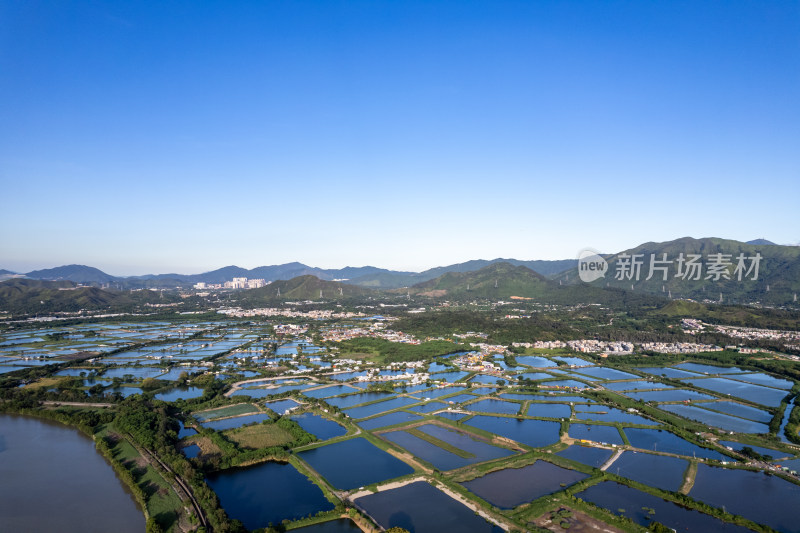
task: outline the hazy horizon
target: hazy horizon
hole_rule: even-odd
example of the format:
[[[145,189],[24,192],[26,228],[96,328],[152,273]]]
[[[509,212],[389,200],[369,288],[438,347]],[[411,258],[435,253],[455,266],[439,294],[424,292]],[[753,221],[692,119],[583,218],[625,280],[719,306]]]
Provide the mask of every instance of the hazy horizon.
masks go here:
[[[129,277],[149,275],[168,274],[195,275],[209,272],[230,266],[234,266],[250,270],[260,267],[280,265],[291,263],[301,263],[307,266],[327,270],[334,270],[346,268],[373,267],[396,271],[422,272],[430,269],[458,264],[474,260],[513,259],[523,261],[532,261],[536,260],[553,261],[572,259],[577,260],[578,247],[572,257],[545,258],[539,257],[519,257],[512,253],[490,257],[486,256],[472,256],[448,262],[416,268],[396,268],[390,265],[385,265],[375,262],[360,264],[351,263],[338,265],[327,265],[314,264],[298,259],[294,259],[283,261],[266,261],[256,264],[241,264],[234,261],[200,269],[196,267],[176,268],[168,268],[164,270],[144,270],[133,273],[99,266],[103,263],[91,264],[83,262],[60,263],[49,265],[35,265],[29,268],[16,269],[0,264],[0,268],[12,271],[19,274],[70,265],[81,265],[97,268],[105,273],[119,277]],[[602,254],[611,254],[635,247],[645,243],[641,241],[619,249],[601,251]],[[776,243],[770,239],[765,239],[778,245],[791,246],[800,246],[800,243]],[[762,237],[755,237],[751,239],[729,239],[725,237],[718,237],[730,240],[736,240],[743,242],[764,238]],[[710,237],[703,237],[683,236],[701,239]],[[675,240],[683,237],[676,237],[668,240]],[[645,241],[649,242],[665,242],[663,241]]]

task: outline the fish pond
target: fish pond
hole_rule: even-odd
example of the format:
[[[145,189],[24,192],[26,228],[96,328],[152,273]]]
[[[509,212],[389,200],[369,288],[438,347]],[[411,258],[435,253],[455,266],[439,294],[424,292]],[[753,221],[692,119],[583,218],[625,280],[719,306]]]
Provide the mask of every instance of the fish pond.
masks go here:
[[[396,411],[398,412],[389,413],[381,416],[360,421],[357,424],[364,429],[369,430],[393,425],[422,419],[422,416],[402,411]]]
[[[561,490],[579,481],[586,479],[590,475],[560,467],[546,461],[539,460],[532,464],[521,468],[509,468],[489,473],[483,476],[460,484],[470,491],[493,505],[503,509],[512,509],[524,503],[533,501],[541,497]]]
[[[178,421],[179,426],[179,430],[177,435],[178,439],[181,439],[198,433],[194,428],[189,427],[185,427],[182,421]]]
[[[196,444],[189,444],[191,445],[183,446],[180,450],[184,456],[189,459],[197,457],[200,455],[201,451],[200,447]]]
[[[670,404],[658,406],[661,409],[675,414],[729,431],[760,434],[769,432],[769,426],[764,424],[728,415],[696,407],[692,405]]]
[[[439,470],[444,471],[455,469],[471,464],[495,459],[512,455],[512,451],[491,445],[485,442],[478,440],[458,431],[431,424],[425,424],[409,430],[391,431],[381,436],[404,448],[420,459],[425,460]]]
[[[609,450],[604,448],[575,445],[571,445],[566,449],[556,453],[556,455],[596,468],[601,466],[614,454],[613,450]]]
[[[392,397],[391,393],[375,392],[364,392],[366,393],[353,394],[345,396],[330,398],[324,400],[330,405],[344,409],[365,403],[380,400],[384,400]]]
[[[266,527],[271,524],[277,525],[284,519],[297,519],[332,509],[334,505],[328,501],[318,487],[289,464],[267,462],[244,468],[237,468],[209,474],[206,481],[219,498],[221,505],[232,519],[239,519],[248,530]]]
[[[181,399],[186,400],[200,397],[204,394],[204,389],[197,387],[175,387],[165,392],[159,393],[155,395],[155,399],[170,402],[176,401]]]
[[[649,381],[636,380],[634,381],[609,382],[602,385],[607,389],[617,391],[651,390],[652,389],[671,389],[671,387],[662,383]]]
[[[637,368],[639,371],[650,374],[675,379],[679,379],[689,377],[698,377],[695,373],[679,369],[668,367],[647,367],[645,368]]]
[[[467,405],[465,408],[472,411],[502,414],[516,414],[520,411],[521,405],[516,403],[493,399],[485,399]]]
[[[600,507],[604,508],[615,514],[627,517],[639,525],[646,527],[654,521],[658,522],[676,531],[692,531],[702,533],[709,532],[732,533],[750,533],[750,529],[724,522],[709,515],[702,513],[613,481],[603,481],[577,494],[576,497]]]
[[[329,398],[335,396],[356,392],[359,389],[345,385],[334,385],[318,389],[303,391],[303,395],[313,398]]]
[[[449,386],[447,387],[439,388],[422,391],[414,394],[415,397],[424,398],[437,398],[453,394],[464,391],[465,389],[464,387],[456,386]],[[479,389],[471,389],[473,392]]]
[[[596,412],[576,412],[575,417],[581,420],[588,420],[606,422],[611,422],[637,425],[658,425],[658,422],[650,420],[638,415],[630,413],[612,407],[598,406],[602,408]]]
[[[582,375],[604,380],[614,380],[633,379],[639,377],[633,374],[615,369],[603,367],[587,367],[574,370],[575,373]]]
[[[290,418],[295,421],[306,431],[312,434],[321,440],[325,440],[341,436],[347,433],[347,429],[335,422],[316,414],[310,413],[304,413]]]
[[[766,411],[743,404],[730,401],[720,401],[716,402],[696,402],[694,406],[720,412],[734,416],[768,424],[774,416]]]
[[[647,485],[669,491],[676,491],[682,486],[684,479],[684,474],[689,464],[687,460],[667,456],[655,455],[632,451],[626,451],[611,464],[608,471]]]
[[[559,441],[560,422],[548,421],[477,415],[465,422],[466,424],[532,447],[543,447]]]
[[[624,394],[628,397],[646,402],[652,401],[659,402],[679,402],[701,400],[714,400],[718,398],[692,390],[682,389],[670,389],[668,390],[658,390],[652,391],[630,392]]]
[[[686,379],[685,381],[697,387],[710,390],[715,392],[750,401],[762,405],[773,407],[779,406],[783,398],[787,395],[787,391],[782,389],[776,389],[732,380],[724,378],[713,378]]]
[[[287,411],[295,408],[299,406],[299,403],[291,399],[281,399],[283,400],[278,400],[266,402],[263,405],[277,414],[282,415]]]
[[[723,374],[729,374],[744,373],[746,371],[737,367],[724,367],[695,363],[682,363],[674,366],[676,368],[697,373],[714,375]]]
[[[415,533],[468,532],[473,533],[502,533],[502,529],[488,522],[463,504],[424,481],[418,481],[401,487],[360,497],[356,500],[356,504],[367,511],[383,528],[400,527]]]
[[[380,449],[365,439],[359,437],[322,446],[301,452],[297,455],[329,481],[336,488],[348,490],[409,474],[413,472],[412,467]]]
[[[418,403],[418,400],[406,397],[397,397],[392,399],[376,403],[358,407],[351,408],[344,411],[348,416],[354,419],[364,418],[392,410],[412,404]]]
[[[612,426],[593,425],[581,424],[570,424],[569,429],[569,436],[574,439],[585,440],[603,443],[622,445],[623,440],[616,427]]]
[[[571,408],[568,404],[546,403],[530,403],[527,413],[527,416],[535,417],[554,418],[570,418],[571,414]]]
[[[631,445],[637,448],[655,451],[695,457],[725,461],[732,460],[720,452],[696,445],[668,431],[652,429],[632,428],[625,428],[624,431]]]
[[[102,377],[108,379],[119,378],[123,378],[126,376],[131,376],[136,379],[154,378],[160,375],[164,372],[165,369],[153,367],[114,367],[105,371],[102,375]]]
[[[447,405],[437,401],[431,401],[422,404],[410,407],[407,409],[420,413],[430,413],[447,408]]]
[[[543,357],[533,356],[516,356],[515,358],[518,364],[524,365],[537,368],[543,368],[556,367],[557,363],[549,359]]]
[[[764,473],[738,469],[727,469],[699,464],[695,482],[689,495],[693,498],[717,507],[724,508],[730,513],[741,515],[755,522],[764,524],[783,532],[798,532],[797,506],[800,501],[800,486],[775,476],[771,476]]]

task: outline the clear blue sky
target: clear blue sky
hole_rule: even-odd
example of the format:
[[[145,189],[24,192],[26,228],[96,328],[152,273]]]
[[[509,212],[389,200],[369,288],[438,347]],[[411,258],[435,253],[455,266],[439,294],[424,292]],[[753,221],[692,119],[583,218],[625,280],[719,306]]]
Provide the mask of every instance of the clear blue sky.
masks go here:
[[[296,261],[322,267],[369,265],[415,270],[477,258],[557,259],[574,257],[586,245],[610,253],[648,241],[714,236],[743,240],[764,237],[779,243],[798,243],[800,234],[800,1],[580,2],[291,1],[279,2],[41,2],[25,0],[0,3],[0,268],[23,271],[72,263],[88,264],[118,275],[169,272],[196,273],[231,264],[247,267]]]

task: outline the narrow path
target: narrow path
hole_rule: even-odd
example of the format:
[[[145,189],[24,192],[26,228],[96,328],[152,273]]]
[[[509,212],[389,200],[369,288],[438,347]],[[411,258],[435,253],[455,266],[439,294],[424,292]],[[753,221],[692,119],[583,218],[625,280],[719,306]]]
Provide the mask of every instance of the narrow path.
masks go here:
[[[618,449],[615,454],[604,463],[600,468],[601,471],[605,471],[621,456],[624,451],[625,450],[619,449]]]
[[[267,382],[276,380],[287,379],[287,376],[277,376],[275,377],[263,377],[240,381],[232,384],[232,388],[224,394],[225,397],[229,397],[235,392],[241,388],[241,386],[251,383],[258,382]],[[318,378],[315,376],[290,376],[300,379],[308,379],[315,382],[318,382]]]
[[[686,476],[683,484],[679,490],[679,492],[683,494],[688,495],[693,487],[698,469],[697,462],[695,461],[691,461],[686,471]]]
[[[93,407],[108,408],[113,407],[114,404],[108,403],[76,402],[55,401],[42,401],[41,403],[44,405],[57,406],[63,406],[86,407]]]
[[[197,501],[188,485],[156,455],[150,451],[137,445],[130,434],[126,434],[125,437],[136,450],[149,462],[153,463],[154,460],[163,470],[172,476],[175,481],[180,487],[185,496],[191,501],[199,520],[204,528],[209,532],[213,532],[202,509]],[[173,484],[173,488],[180,497],[180,493]]]

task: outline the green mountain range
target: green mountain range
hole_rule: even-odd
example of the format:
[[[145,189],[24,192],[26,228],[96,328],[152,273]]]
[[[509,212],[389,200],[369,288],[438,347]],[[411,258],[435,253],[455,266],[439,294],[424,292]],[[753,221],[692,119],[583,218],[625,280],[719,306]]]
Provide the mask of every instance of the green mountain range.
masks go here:
[[[280,280],[260,288],[241,291],[235,297],[239,304],[250,307],[257,307],[261,305],[268,305],[291,300],[306,300],[319,301],[342,300],[359,297],[366,297],[378,294],[373,290],[343,283],[323,280],[311,275],[303,275],[287,280]]]
[[[215,280],[251,272],[285,274],[291,279],[277,280],[262,288],[221,293],[226,304],[248,307],[268,306],[290,300],[341,301],[357,298],[395,298],[408,295],[431,300],[508,300],[516,297],[556,304],[599,304],[623,307],[636,305],[661,306],[671,299],[688,299],[709,303],[738,304],[760,303],[771,307],[798,306],[795,294],[800,293],[800,247],[776,245],[764,240],[751,241],[757,244],[713,238],[695,239],[688,237],[661,243],[649,242],[623,252],[603,256],[609,265],[604,277],[590,283],[580,281],[577,260],[542,262],[479,260],[434,269],[421,273],[398,272],[372,267],[363,267],[326,271],[323,275],[355,275],[346,281],[332,281],[304,272],[311,268],[297,262],[247,271],[231,266],[214,272]],[[187,305],[204,305],[202,299],[181,300],[175,291],[162,294],[148,290],[130,291],[119,280],[97,269],[80,265],[68,266],[28,273],[28,278],[15,277],[0,282],[0,310],[17,314],[30,314],[85,310],[129,310],[148,304],[183,301]],[[529,267],[528,263],[540,263],[539,268],[552,272],[566,265],[574,267],[547,277]],[[79,279],[102,284],[105,288],[77,286],[74,281]],[[139,277],[137,283],[148,285],[157,282],[156,278]],[[720,260],[726,262],[716,274],[711,266]],[[695,255],[698,270],[689,269],[689,261]],[[32,276],[59,278],[55,281],[34,280]],[[170,277],[171,282],[184,283],[176,273]],[[741,256],[742,271],[735,270]]]
[[[82,284],[89,284],[120,289],[157,288],[188,288],[199,282],[220,284],[239,276],[254,279],[263,279],[267,281],[286,280],[305,275],[311,275],[323,280],[339,280],[348,284],[377,289],[406,287],[435,278],[447,272],[464,272],[478,270],[492,263],[507,262],[516,265],[524,265],[544,275],[551,275],[576,265],[575,259],[548,261],[544,260],[524,261],[513,259],[496,259],[492,260],[475,260],[434,268],[421,272],[396,271],[370,266],[335,269],[320,269],[297,262],[246,269],[233,265],[200,274],[187,275],[174,273],[123,277],[110,275],[96,268],[83,265],[68,265],[28,272],[26,278],[53,281],[71,281]],[[15,274],[9,271],[0,271],[0,280],[23,274]]]
[[[800,292],[800,247],[769,244],[750,244],[737,241],[714,238],[696,239],[688,237],[661,243],[649,242],[626,251],[604,257],[608,263],[608,270],[604,278],[591,282],[591,286],[604,286],[701,301],[719,301],[721,295],[723,303],[761,303],[771,305],[782,305],[794,301],[794,295]],[[583,284],[579,277],[578,266],[553,277],[560,282],[568,284]],[[724,275],[717,276],[709,267],[718,259],[731,263],[724,268]],[[700,257],[694,262],[700,265],[699,272],[688,268],[686,261],[693,254]],[[627,268],[634,263],[634,255],[636,261],[641,261],[638,280],[634,270]],[[736,268],[741,254],[743,267],[740,280]],[[753,262],[758,262],[757,278]],[[651,273],[651,255],[655,268]],[[681,256],[685,261],[680,264]]]
[[[130,311],[145,304],[170,303],[180,300],[176,295],[164,294],[147,290],[130,292],[124,291],[103,290],[96,287],[78,287],[75,283],[68,281],[46,281],[17,278],[0,283],[0,310],[16,315],[21,314],[45,314],[57,312],[77,312],[81,310],[93,311],[111,309],[119,311]]]
[[[568,284],[548,279],[524,266],[517,266],[507,263],[493,263],[477,271],[460,273],[447,273],[433,280],[418,284],[408,289],[397,290],[419,297],[437,300],[469,301],[474,300],[512,300],[516,298],[531,300],[539,303],[568,305],[581,304],[598,304],[618,308],[624,308],[628,306],[644,306],[650,308],[662,307],[668,301],[660,295],[633,292],[599,286]]]

